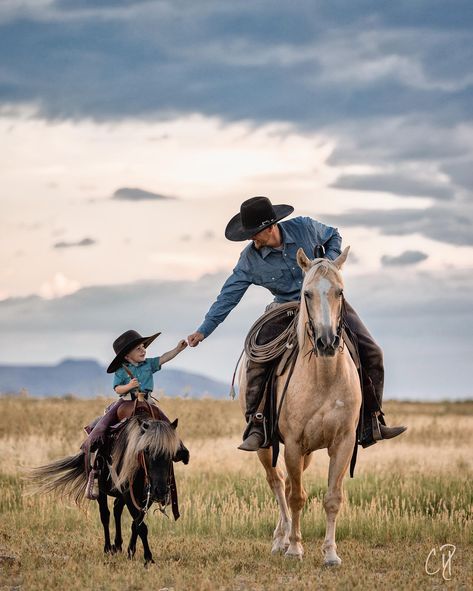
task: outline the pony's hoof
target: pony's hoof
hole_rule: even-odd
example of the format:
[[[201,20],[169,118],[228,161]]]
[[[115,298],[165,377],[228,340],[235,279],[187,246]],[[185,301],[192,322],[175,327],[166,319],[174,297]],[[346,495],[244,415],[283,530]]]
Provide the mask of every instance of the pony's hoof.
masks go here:
[[[144,567],[147,568],[152,564],[155,564],[155,562],[153,558],[148,558],[150,559],[145,559],[144,563]]]
[[[111,548],[110,552],[113,554],[121,553],[122,551],[122,546],[120,545],[112,545]]]

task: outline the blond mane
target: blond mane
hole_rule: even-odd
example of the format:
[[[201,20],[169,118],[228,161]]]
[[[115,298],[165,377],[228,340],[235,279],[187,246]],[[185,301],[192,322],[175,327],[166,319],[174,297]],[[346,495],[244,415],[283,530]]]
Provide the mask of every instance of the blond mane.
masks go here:
[[[123,485],[132,480],[140,467],[139,460],[139,453],[146,451],[152,459],[161,455],[171,459],[175,457],[180,447],[180,440],[174,428],[168,423],[157,420],[144,420],[138,417],[132,417],[120,435],[113,449],[110,470],[114,484],[118,490],[122,490]]]

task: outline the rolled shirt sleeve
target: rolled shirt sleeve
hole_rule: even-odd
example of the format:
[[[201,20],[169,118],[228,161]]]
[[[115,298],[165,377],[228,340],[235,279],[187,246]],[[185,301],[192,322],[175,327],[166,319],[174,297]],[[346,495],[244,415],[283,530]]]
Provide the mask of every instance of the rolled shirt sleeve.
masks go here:
[[[238,304],[252,282],[248,274],[238,264],[233,271],[231,276],[226,280],[216,300],[212,305],[206,315],[203,322],[197,331],[201,333],[206,337],[210,335],[217,327],[228,315],[233,309]]]
[[[152,373],[154,373],[161,370],[160,358],[158,357],[154,357],[156,358],[148,358],[148,360]]]
[[[125,385],[129,383],[130,379],[126,372],[121,368],[120,368],[115,372],[114,376],[113,387],[114,391],[116,387],[121,385]]]

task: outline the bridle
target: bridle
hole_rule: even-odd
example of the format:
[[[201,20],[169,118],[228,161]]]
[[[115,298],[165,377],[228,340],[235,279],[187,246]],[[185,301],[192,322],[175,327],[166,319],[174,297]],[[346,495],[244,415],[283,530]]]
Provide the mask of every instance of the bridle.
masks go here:
[[[307,335],[310,341],[312,346],[306,354],[311,356],[314,354],[317,358],[320,352],[317,343],[318,340],[316,328],[311,315],[307,296],[304,290],[303,295],[308,319],[305,324],[305,335]],[[340,352],[343,350],[344,344],[342,337],[343,326],[345,314],[345,300],[342,292],[340,296],[340,305],[339,316],[336,334],[338,338],[338,349]]]
[[[133,489],[134,478],[131,478],[129,482],[130,497],[133,504],[140,512],[140,514],[136,519],[140,518],[140,523],[143,521],[150,507],[151,489],[151,481],[149,475],[146,459],[144,451],[140,451],[138,454],[138,461],[140,466],[144,472],[144,481],[146,496],[146,500],[143,506],[140,506],[137,501]],[[166,508],[171,502],[171,495],[173,472],[172,459],[169,464],[167,483],[167,488],[164,503],[158,503],[159,510],[167,517]]]

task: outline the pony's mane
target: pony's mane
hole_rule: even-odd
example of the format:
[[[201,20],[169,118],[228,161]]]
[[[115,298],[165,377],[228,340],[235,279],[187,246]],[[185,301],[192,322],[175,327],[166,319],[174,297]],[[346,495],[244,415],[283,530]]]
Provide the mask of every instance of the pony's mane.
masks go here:
[[[140,466],[138,457],[140,452],[145,451],[153,458],[161,455],[171,460],[175,457],[180,446],[180,440],[174,428],[168,423],[157,420],[144,420],[138,417],[132,417],[127,425],[121,433],[113,449],[110,470],[115,487],[120,490],[125,483],[133,479]]]

